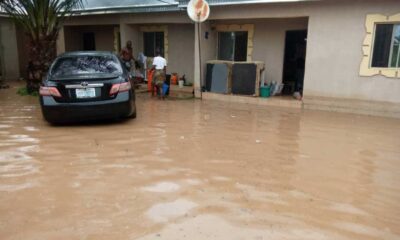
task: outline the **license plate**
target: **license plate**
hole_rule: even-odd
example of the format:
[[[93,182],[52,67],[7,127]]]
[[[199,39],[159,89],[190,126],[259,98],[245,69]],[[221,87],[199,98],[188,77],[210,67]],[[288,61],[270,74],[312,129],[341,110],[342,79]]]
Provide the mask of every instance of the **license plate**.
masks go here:
[[[76,97],[79,98],[92,98],[96,97],[96,93],[95,88],[88,88],[84,89],[76,89]]]

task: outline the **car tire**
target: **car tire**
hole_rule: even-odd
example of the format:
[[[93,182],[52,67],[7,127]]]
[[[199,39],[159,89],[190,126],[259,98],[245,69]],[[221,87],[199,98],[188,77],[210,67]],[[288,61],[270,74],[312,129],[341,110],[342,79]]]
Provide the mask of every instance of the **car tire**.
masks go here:
[[[135,119],[137,115],[135,110],[133,113],[128,116],[128,118],[133,119]]]

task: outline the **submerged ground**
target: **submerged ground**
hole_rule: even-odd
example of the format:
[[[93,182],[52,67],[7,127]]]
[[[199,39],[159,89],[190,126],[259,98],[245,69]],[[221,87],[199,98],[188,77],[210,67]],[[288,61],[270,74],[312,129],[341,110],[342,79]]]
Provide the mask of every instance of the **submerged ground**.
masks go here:
[[[170,101],[158,101],[142,94],[137,99],[138,119],[121,122],[54,127],[43,122],[36,98],[16,96],[15,89],[0,90],[0,239],[166,239],[170,240],[191,239],[267,240],[274,239],[363,239],[400,239],[400,120],[313,111],[302,111],[241,105],[209,101],[205,102],[190,100]]]

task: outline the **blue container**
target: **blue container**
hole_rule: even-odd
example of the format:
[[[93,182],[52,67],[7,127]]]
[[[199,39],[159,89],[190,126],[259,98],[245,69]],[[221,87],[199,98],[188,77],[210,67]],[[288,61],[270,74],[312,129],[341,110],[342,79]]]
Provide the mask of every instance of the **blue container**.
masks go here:
[[[165,96],[169,88],[169,85],[165,83],[163,83],[162,90],[162,95]]]

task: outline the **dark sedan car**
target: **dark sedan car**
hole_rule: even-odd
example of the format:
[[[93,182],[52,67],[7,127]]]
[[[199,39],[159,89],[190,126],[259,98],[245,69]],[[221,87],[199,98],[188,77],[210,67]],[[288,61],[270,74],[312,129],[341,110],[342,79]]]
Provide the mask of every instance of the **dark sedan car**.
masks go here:
[[[43,82],[40,88],[40,102],[44,118],[51,123],[64,123],[66,122],[128,117],[135,118],[136,116],[135,96],[133,83],[129,75],[116,55],[109,52],[70,52],[59,56],[54,62],[50,68],[47,77]]]

